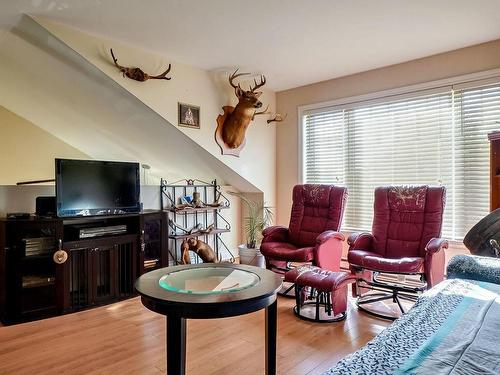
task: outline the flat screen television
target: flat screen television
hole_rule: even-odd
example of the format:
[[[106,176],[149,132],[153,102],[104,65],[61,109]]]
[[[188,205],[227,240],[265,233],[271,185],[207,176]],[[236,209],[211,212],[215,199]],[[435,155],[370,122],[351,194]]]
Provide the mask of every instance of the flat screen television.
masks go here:
[[[57,216],[61,217],[82,216],[109,215],[140,212],[140,177],[139,163],[107,161],[63,159],[56,159],[55,163]]]

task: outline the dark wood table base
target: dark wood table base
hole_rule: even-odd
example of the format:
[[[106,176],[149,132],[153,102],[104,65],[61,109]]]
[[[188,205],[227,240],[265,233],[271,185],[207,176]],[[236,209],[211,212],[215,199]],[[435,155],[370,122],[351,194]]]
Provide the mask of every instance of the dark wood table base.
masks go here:
[[[267,307],[266,306],[265,314],[266,356],[266,375],[272,375],[276,374],[277,335],[277,299],[276,301]]]
[[[250,266],[229,264],[199,264],[187,266],[175,266],[149,272],[141,276],[136,282],[136,289],[141,295],[141,300],[144,306],[153,311],[166,316],[166,337],[167,371],[168,375],[186,375],[186,325],[187,319],[215,319],[236,316],[254,312],[265,309],[265,359],[266,375],[276,375],[277,329],[277,292],[281,286],[282,282],[279,276],[268,270]],[[182,293],[175,290],[171,290],[160,287],[159,281],[163,276],[168,274],[176,276],[176,272],[189,272],[196,277],[196,269],[206,269],[215,268],[220,275],[220,268],[227,269],[228,276],[236,269],[253,275],[258,282],[246,288],[232,292],[213,294]],[[202,275],[206,278],[207,272],[203,271]],[[182,282],[186,282],[181,278]]]
[[[183,375],[185,374],[186,352],[186,319],[175,315],[166,316],[166,337],[167,359],[167,374],[174,374]]]
[[[167,375],[186,375],[186,319],[174,315],[166,316],[166,337],[167,359]],[[275,375],[277,366],[276,358],[277,350],[277,300],[265,308],[265,353],[266,375]]]

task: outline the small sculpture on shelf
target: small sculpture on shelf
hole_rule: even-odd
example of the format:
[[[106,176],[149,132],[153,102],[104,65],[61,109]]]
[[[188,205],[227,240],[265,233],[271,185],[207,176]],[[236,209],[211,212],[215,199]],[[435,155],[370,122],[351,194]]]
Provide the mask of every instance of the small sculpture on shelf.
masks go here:
[[[182,256],[182,260],[183,264],[191,264],[191,260],[190,258],[189,251],[192,251],[196,253],[204,263],[218,263],[219,261],[215,253],[211,247],[206,243],[196,238],[188,238],[183,241],[181,245]]]
[[[218,192],[216,199],[215,198],[214,202],[210,203],[203,202],[204,206],[214,208],[218,208],[223,206],[223,205],[220,201],[221,196],[221,192]]]
[[[212,203],[206,203],[201,200],[201,196],[199,192],[194,192],[192,196],[184,196],[179,199],[180,203],[173,206],[174,210],[178,211],[183,210],[187,210],[192,209],[209,207],[212,208],[217,208],[222,205],[218,202],[218,199]]]
[[[194,208],[200,208],[204,207],[202,200],[201,202],[200,193],[198,192],[194,192],[193,195],[192,206],[193,204]]]
[[[214,224],[210,224],[205,228],[202,227],[202,224],[198,223],[191,228],[192,229],[187,229],[176,223],[173,220],[169,219],[169,224],[172,229],[176,232],[176,229],[180,229],[183,233],[183,234],[196,235],[200,235],[202,234],[207,235],[211,233],[215,228]]]

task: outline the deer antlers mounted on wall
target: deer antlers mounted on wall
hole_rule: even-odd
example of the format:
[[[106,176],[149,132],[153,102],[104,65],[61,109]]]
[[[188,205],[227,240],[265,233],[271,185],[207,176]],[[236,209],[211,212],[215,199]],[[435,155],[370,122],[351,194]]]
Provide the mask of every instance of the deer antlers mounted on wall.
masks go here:
[[[220,147],[223,154],[228,154],[238,156],[245,143],[245,134],[250,122],[254,120],[255,116],[261,115],[272,114],[268,111],[269,105],[263,110],[257,111],[263,105],[259,98],[263,92],[255,91],[266,84],[266,79],[264,75],[260,76],[259,83],[254,77],[254,83],[249,90],[242,89],[239,83],[235,85],[234,80],[239,77],[250,74],[248,73],[239,73],[237,68],[233,73],[229,75],[229,84],[234,88],[235,94],[238,99],[238,103],[235,107],[229,106],[223,106],[224,113],[218,116],[217,121],[218,125],[215,134],[216,141]],[[272,119],[267,120],[267,123],[283,121],[286,117],[276,113]]]
[[[146,73],[138,67],[125,67],[118,64],[118,61],[114,54],[112,49],[110,49],[111,54],[113,61],[115,65],[120,71],[123,75],[129,78],[137,81],[142,82],[146,81],[150,79],[160,79],[169,80],[172,78],[165,76],[170,72],[171,68],[171,64],[169,64],[167,69],[161,75],[152,76]]]
[[[276,113],[273,118],[267,120],[267,123],[270,124],[272,122],[281,122],[285,120],[287,116],[287,114],[283,115],[279,113]]]

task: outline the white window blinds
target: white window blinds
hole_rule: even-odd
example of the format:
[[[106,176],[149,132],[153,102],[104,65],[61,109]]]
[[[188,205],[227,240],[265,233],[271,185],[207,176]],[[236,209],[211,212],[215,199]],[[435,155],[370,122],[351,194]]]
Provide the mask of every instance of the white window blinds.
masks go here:
[[[445,212],[443,234],[449,239],[461,239],[472,225],[488,213],[489,199],[489,145],[486,134],[500,127],[496,121],[500,121],[500,85],[480,88],[446,91],[386,102],[368,103],[315,111],[305,115],[303,121],[303,176],[306,183],[331,183],[347,186],[349,194],[344,221],[344,228],[350,230],[370,230],[372,221],[373,209],[373,191],[378,185],[413,184],[445,185],[447,189],[447,208]]]
[[[306,182],[320,184],[325,183],[344,184],[344,173],[345,169],[344,162],[344,153],[347,145],[344,142],[346,138],[344,132],[345,131],[343,110],[318,113],[315,115],[307,116],[305,120],[305,130],[304,159],[305,163],[304,170]]]
[[[455,104],[454,108],[455,116],[455,188],[454,204],[456,209],[454,233],[456,237],[462,238],[470,228],[486,215],[489,211],[489,142],[486,134],[500,129],[500,84],[486,87],[459,90],[455,91]]]

